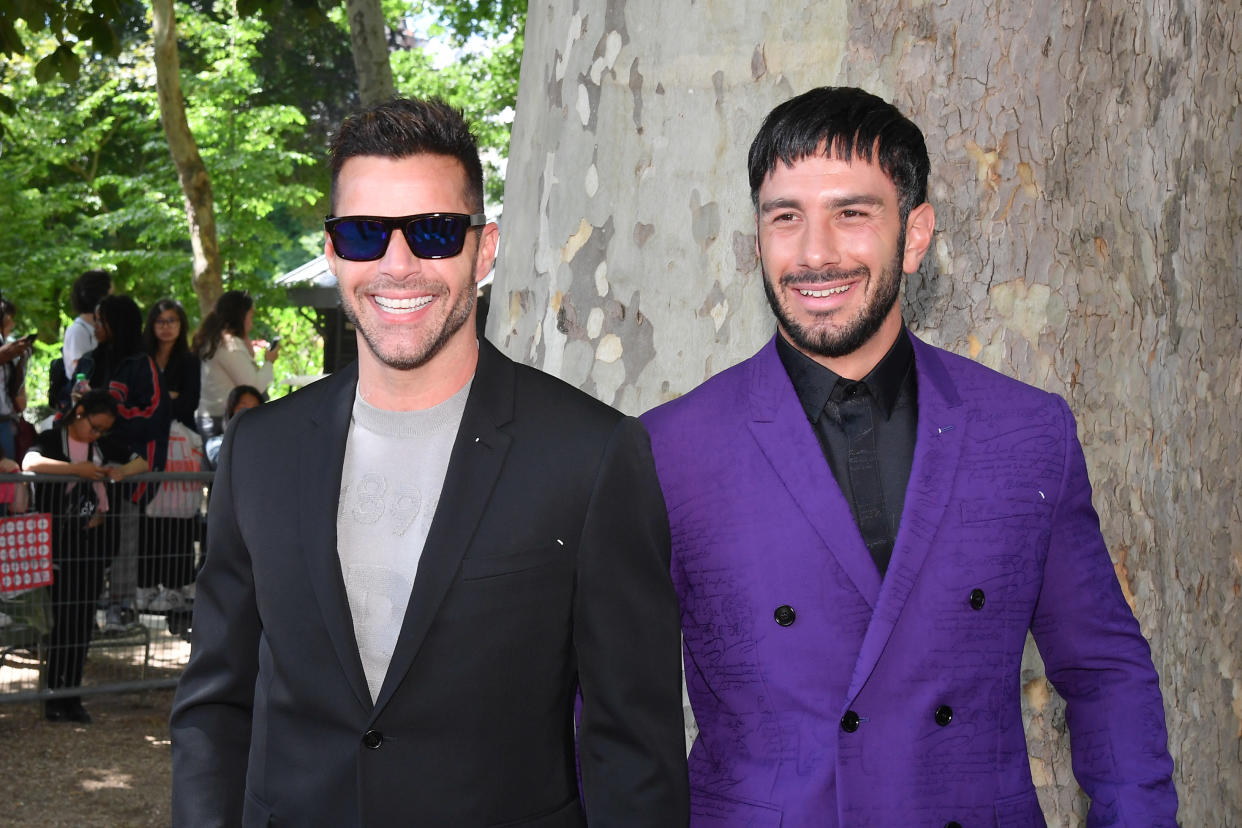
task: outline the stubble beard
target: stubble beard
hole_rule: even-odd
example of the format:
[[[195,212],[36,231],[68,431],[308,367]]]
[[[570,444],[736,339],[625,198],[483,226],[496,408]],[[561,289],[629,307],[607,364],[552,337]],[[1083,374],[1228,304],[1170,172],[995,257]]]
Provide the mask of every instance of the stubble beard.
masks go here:
[[[858,350],[878,332],[894,306],[900,293],[905,235],[904,227],[899,235],[893,260],[881,270],[878,281],[865,265],[848,271],[830,268],[822,270],[783,274],[780,278],[782,288],[796,291],[798,284],[813,284],[855,278],[865,278],[868,284],[875,283],[877,291],[854,317],[835,327],[824,325],[805,326],[793,317],[780,302],[769,275],[761,264],[763,286],[769,305],[781,326],[795,346],[805,353],[840,359]]]
[[[437,334],[430,342],[421,344],[414,343],[414,349],[407,353],[396,353],[382,347],[378,334],[360,321],[353,304],[345,299],[338,282],[342,311],[362,337],[371,352],[385,366],[398,370],[411,370],[422,367],[435,357],[470,318],[475,305],[474,271],[472,267],[470,284],[465,286]]]

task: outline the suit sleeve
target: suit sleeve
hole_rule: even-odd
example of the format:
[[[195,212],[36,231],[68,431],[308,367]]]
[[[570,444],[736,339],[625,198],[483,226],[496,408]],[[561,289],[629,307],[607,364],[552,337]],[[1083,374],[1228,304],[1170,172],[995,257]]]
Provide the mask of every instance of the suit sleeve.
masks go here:
[[[688,822],[688,787],[681,699],[679,610],[669,573],[670,549],[668,518],[656,476],[647,432],[635,418],[624,418],[612,436],[592,492],[579,548],[580,560],[574,611],[574,635],[582,697],[579,750],[584,802],[591,828],[607,826],[685,826]]]
[[[1075,777],[1092,801],[1087,826],[1176,826],[1177,797],[1172,780],[1173,763],[1168,751],[1163,702],[1148,644],[1122,593],[1091,502],[1091,489],[1072,414],[1063,400],[1057,399],[1064,426],[1065,463],[1060,494],[1055,508],[1043,583],[1031,629],[1046,666],[1049,679],[1066,702]]]
[[[209,507],[207,554],[197,581],[191,658],[177,688],[170,721],[173,760],[172,821],[174,826],[236,826],[241,824],[261,628],[249,555],[235,518],[232,478],[236,467],[232,455],[237,436],[246,432],[243,417],[231,427],[222,447]]]

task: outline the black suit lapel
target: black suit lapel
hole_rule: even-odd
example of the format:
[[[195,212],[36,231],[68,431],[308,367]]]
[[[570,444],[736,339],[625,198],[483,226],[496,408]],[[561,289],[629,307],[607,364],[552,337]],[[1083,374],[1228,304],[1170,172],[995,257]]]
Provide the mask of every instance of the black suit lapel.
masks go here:
[[[323,405],[312,410],[308,423],[306,449],[300,456],[298,481],[304,494],[299,503],[301,541],[299,545],[322,616],[338,659],[351,688],[362,705],[369,709],[372,703],[357,645],[337,547],[337,519],[343,464],[357,382],[357,364],[353,363],[331,377],[320,381],[327,384]]]
[[[513,418],[515,366],[488,342],[482,339],[478,365],[454,445],[440,498],[419,563],[410,601],[386,676],[375,706],[376,713],[383,708],[408,671],[457,572],[461,560],[473,537],[500,473],[510,444],[510,436],[498,429]]]

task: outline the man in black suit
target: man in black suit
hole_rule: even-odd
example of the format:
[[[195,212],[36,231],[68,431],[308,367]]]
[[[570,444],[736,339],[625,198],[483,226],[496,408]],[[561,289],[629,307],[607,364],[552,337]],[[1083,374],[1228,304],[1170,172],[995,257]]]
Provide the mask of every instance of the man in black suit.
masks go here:
[[[172,716],[175,825],[685,826],[689,810],[680,701],[678,608],[669,577],[668,523],[643,426],[557,380],[509,360],[474,332],[476,283],[492,266],[499,230],[483,217],[482,174],[476,146],[460,113],[439,101],[395,100],[346,120],[332,145],[332,217],[326,221],[325,255],[339,283],[343,307],[359,333],[357,365],[236,419],[224,441],[211,504],[208,553],[196,590],[193,655],[178,690]],[[576,728],[572,709],[578,690],[583,702]]]

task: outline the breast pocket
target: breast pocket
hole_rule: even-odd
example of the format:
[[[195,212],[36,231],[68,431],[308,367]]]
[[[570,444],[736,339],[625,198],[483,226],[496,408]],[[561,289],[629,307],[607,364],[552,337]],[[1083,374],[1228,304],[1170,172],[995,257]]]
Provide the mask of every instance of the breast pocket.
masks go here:
[[[542,547],[515,552],[464,558],[461,565],[460,576],[462,581],[477,581],[515,575],[550,566],[567,563],[569,552],[564,545],[555,544],[546,547]]]

